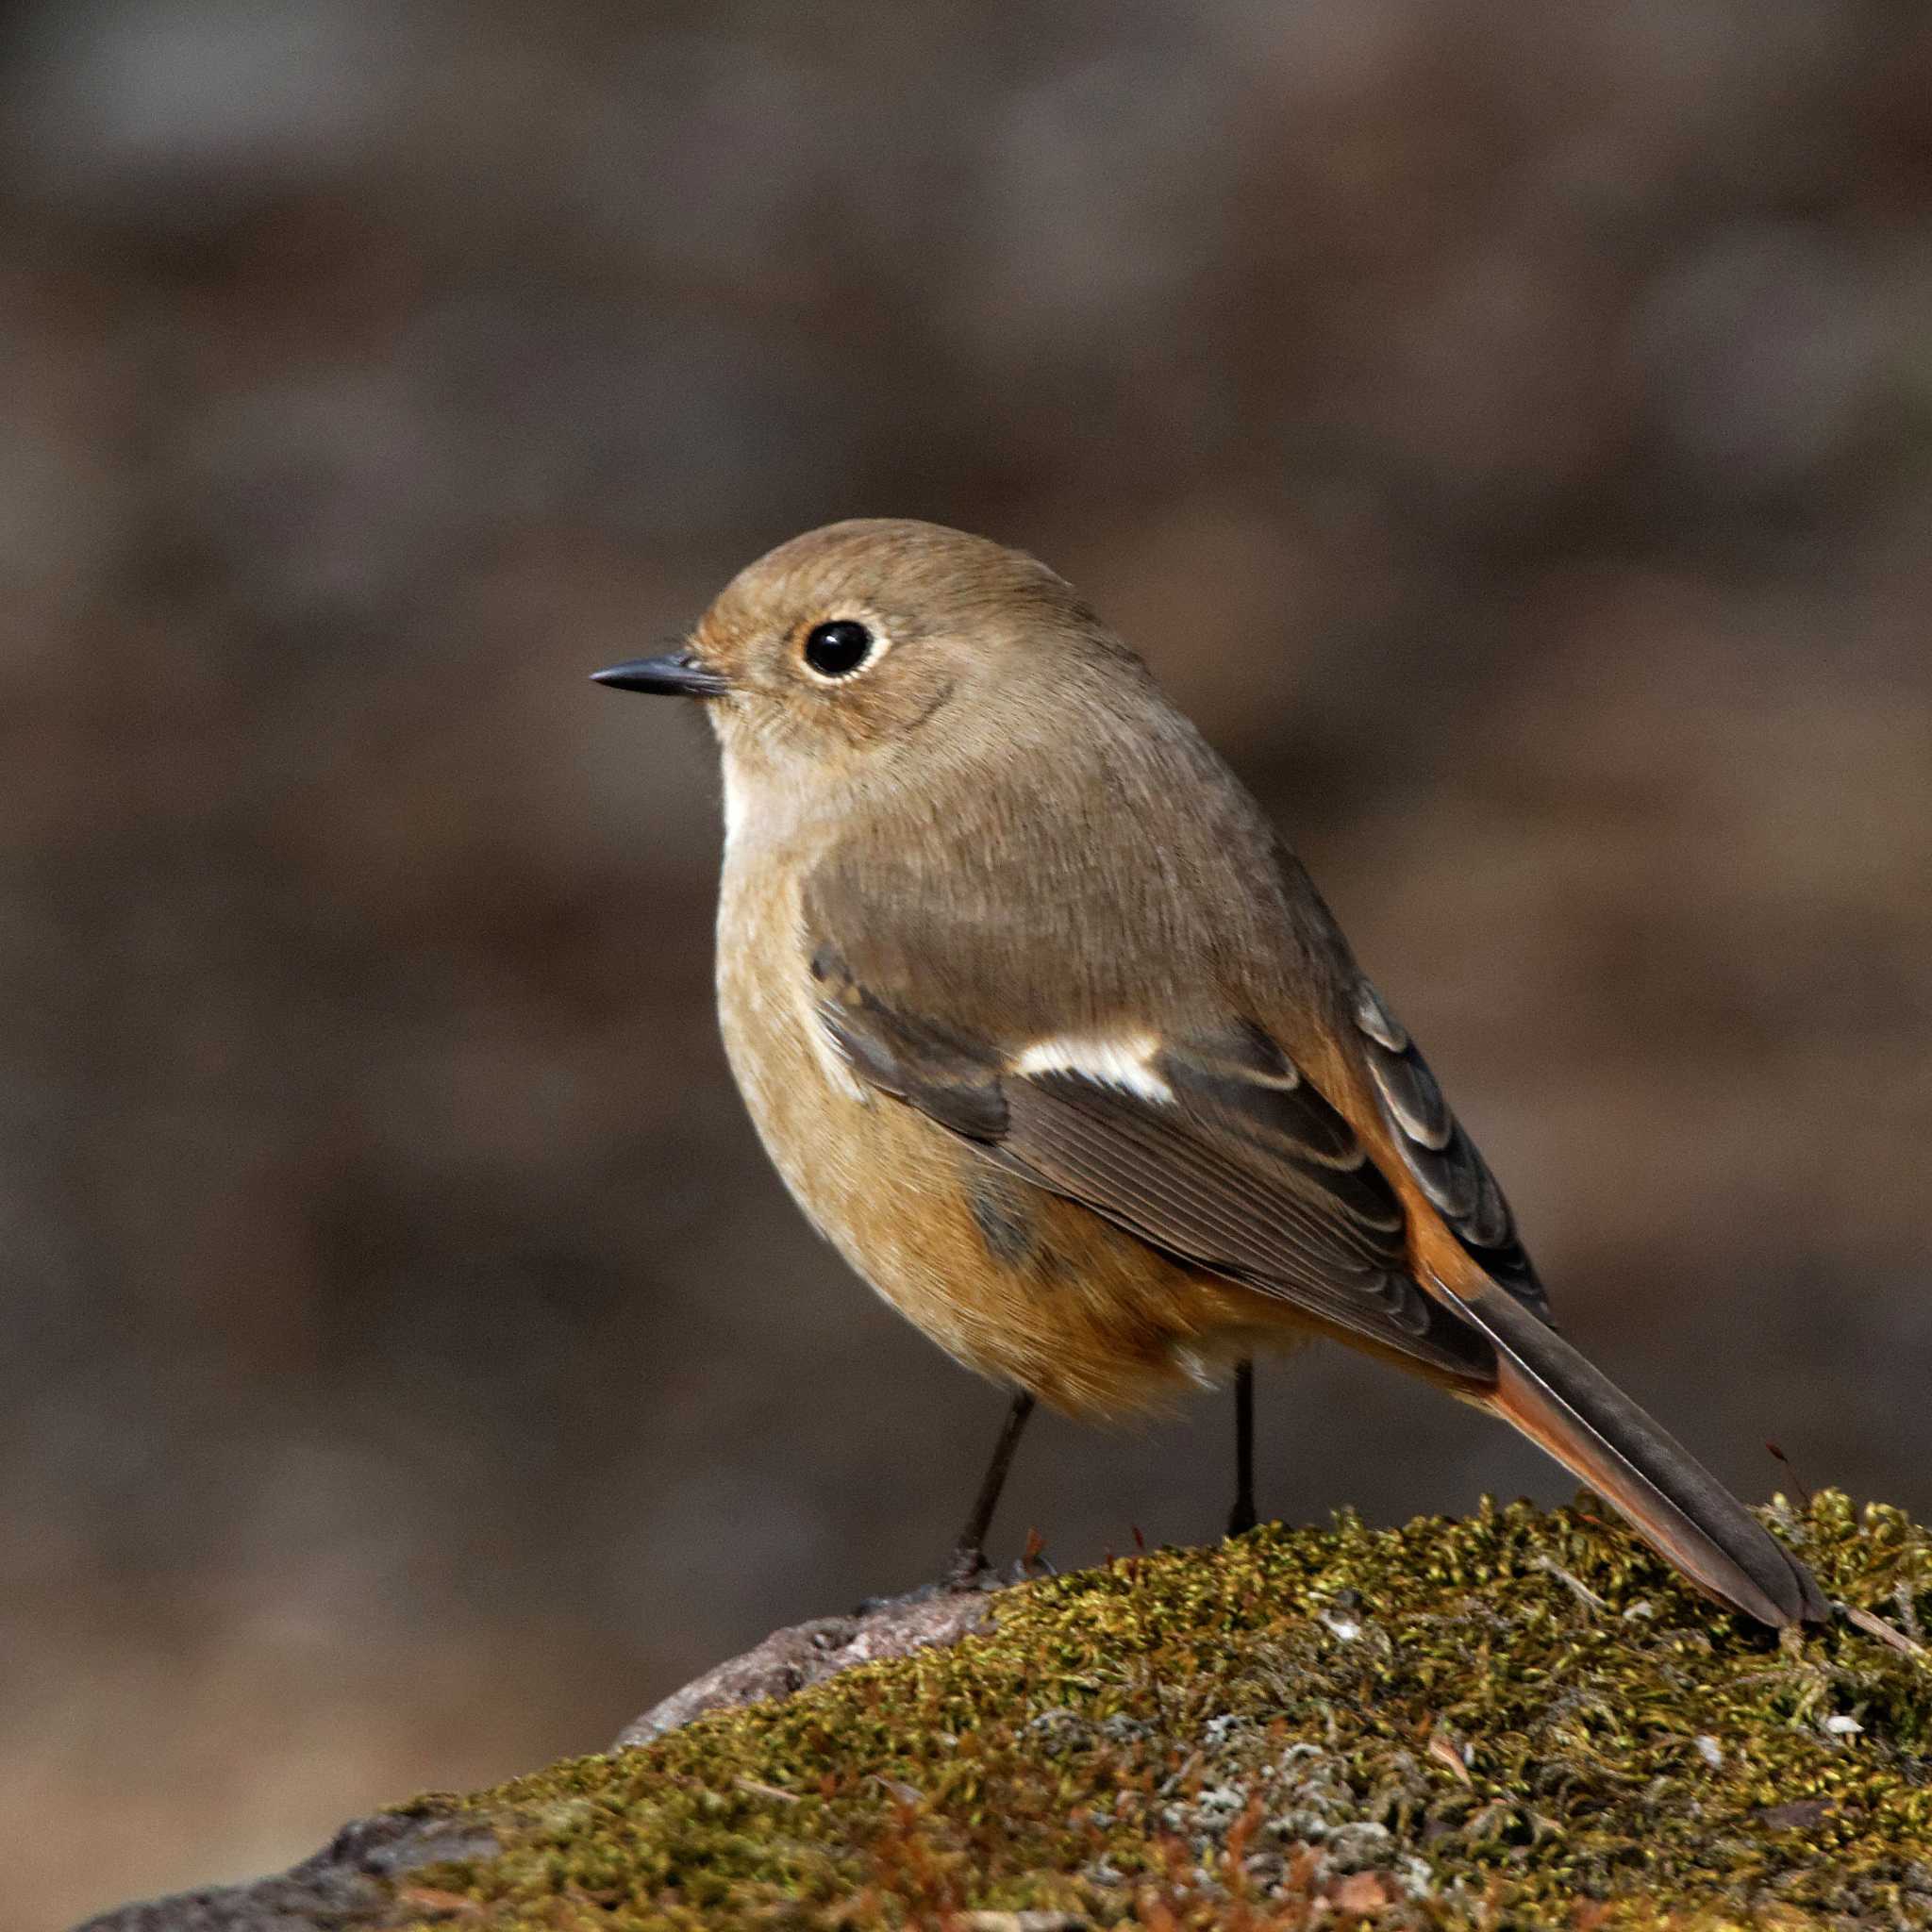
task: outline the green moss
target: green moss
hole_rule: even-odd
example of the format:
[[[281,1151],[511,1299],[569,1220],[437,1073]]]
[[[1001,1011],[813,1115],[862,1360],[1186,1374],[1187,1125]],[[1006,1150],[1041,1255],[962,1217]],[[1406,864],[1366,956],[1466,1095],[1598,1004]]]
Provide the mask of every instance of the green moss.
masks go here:
[[[427,1875],[407,1903],[425,1924],[560,1928],[937,1926],[968,1910],[1057,1910],[1097,1924],[1299,1926],[1307,1924],[1507,1927],[1932,1925],[1932,1666],[1846,1624],[1779,1643],[1692,1597],[1622,1532],[1580,1508],[1545,1514],[1522,1505],[1380,1532],[1345,1519],[1327,1529],[1265,1529],[1212,1551],[1165,1552],[1006,1592],[991,1636],[849,1673],[791,1701],[711,1717],[640,1751],[575,1759],[469,1799],[423,1801],[499,1821],[500,1857]],[[1804,1513],[1775,1503],[1774,1524],[1813,1561],[1828,1592],[1913,1632],[1932,1612],[1932,1540],[1899,1512],[1825,1493]]]

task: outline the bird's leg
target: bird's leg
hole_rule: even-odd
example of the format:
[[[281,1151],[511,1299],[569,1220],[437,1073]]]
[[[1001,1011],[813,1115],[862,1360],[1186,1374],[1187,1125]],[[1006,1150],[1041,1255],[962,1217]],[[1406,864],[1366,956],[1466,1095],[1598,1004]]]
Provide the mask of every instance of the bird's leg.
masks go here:
[[[1237,1492],[1228,1519],[1227,1535],[1236,1537],[1255,1527],[1257,1521],[1254,1492],[1254,1374],[1252,1358],[1243,1358],[1238,1363],[1235,1375]]]
[[[1035,1405],[1035,1397],[1024,1391],[1015,1393],[974,1506],[958,1540],[946,1574],[946,1581],[957,1589],[970,1585],[986,1567],[985,1540],[1003,1490],[1020,1437]]]

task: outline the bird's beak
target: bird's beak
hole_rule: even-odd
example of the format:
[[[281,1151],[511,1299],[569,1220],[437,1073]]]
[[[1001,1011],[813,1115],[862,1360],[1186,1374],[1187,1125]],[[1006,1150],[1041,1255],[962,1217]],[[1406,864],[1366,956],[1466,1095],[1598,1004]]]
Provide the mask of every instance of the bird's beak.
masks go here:
[[[690,649],[685,649],[657,657],[625,661],[591,674],[593,681],[621,690],[697,697],[720,696],[730,691],[729,681],[702,663]]]

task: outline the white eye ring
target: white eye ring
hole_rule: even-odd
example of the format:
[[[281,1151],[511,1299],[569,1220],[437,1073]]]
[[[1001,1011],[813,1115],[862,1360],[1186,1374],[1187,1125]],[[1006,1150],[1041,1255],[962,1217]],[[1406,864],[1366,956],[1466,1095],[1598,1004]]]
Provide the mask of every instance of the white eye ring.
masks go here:
[[[818,623],[808,632],[801,647],[801,657],[808,669],[822,681],[836,683],[856,675],[878,655],[883,641],[871,625],[856,618],[836,618]]]

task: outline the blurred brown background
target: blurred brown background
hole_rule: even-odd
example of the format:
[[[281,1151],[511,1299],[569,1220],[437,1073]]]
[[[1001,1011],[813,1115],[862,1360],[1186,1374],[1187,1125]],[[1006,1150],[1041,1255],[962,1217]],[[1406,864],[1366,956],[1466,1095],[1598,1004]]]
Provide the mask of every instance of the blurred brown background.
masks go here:
[[[1932,1508],[1924,1392],[1932,1347],[1932,686],[1925,609],[1932,495],[1932,42],[1916,5],[1681,0],[1551,10],[1539,0],[1254,0],[1011,8],[93,0],[0,15],[0,326],[8,401],[1,444],[0,1192],[8,1281],[0,1352],[0,1778],[11,1925],[37,1932],[125,1896],[286,1863],[354,1810],[600,1745],[641,1705],[771,1626],[927,1575],[964,1506],[1002,1406],[892,1318],[810,1238],[764,1165],[728,1083],[709,1012],[716,779],[698,724],[584,682],[685,625],[732,568],[795,529],[844,513],[924,514],[1026,544],[1070,574],[1130,637],[1291,830],[1503,1175],[1572,1331],[1754,1496],[1779,1483],[1770,1435],[1805,1477]],[[1264,1375],[1264,1507],[1393,1517],[1570,1484],[1501,1431],[1374,1369],[1324,1356]],[[1229,1423],[1221,1401],[1124,1439],[1041,1424],[1009,1491],[1003,1544],[1037,1524],[1059,1560],[1214,1533],[1228,1497]]]

